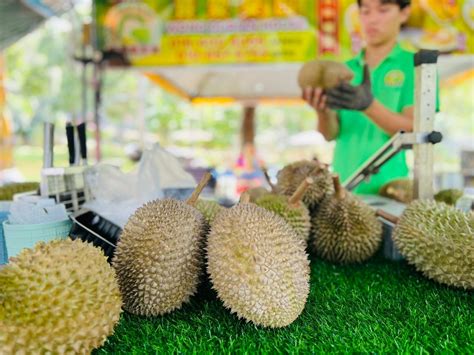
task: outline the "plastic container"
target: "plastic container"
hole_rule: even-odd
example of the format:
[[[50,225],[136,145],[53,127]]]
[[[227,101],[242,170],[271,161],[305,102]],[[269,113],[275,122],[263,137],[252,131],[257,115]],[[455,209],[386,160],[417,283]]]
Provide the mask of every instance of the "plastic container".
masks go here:
[[[48,241],[56,239],[64,239],[68,237],[71,229],[72,224],[71,220],[67,219],[62,221],[39,224],[22,225],[20,224],[11,224],[7,221],[3,222],[3,227],[7,250],[9,257],[13,257],[19,254],[20,251],[25,248],[32,248],[37,242],[44,241]]]
[[[5,239],[3,231],[3,222],[7,220],[8,218],[8,212],[6,211],[0,211],[0,265],[6,264],[8,260],[8,255],[6,247]]]

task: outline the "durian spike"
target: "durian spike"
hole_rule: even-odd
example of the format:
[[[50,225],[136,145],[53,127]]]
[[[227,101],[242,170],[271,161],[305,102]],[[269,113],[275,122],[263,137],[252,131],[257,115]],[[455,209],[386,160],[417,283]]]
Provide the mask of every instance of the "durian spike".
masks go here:
[[[332,177],[335,193],[336,197],[340,200],[345,198],[346,194],[346,193],[345,189],[341,186],[339,175],[335,174]]]
[[[204,188],[208,183],[212,175],[208,172],[206,172],[202,178],[198,185],[193,192],[191,196],[186,202],[188,205],[195,206],[196,203],[201,193]]]
[[[243,192],[240,197],[239,203],[242,204],[246,203],[250,203],[250,196],[247,192]]]
[[[266,180],[270,187],[272,192],[275,193],[276,193],[276,188],[274,184],[271,181],[270,177],[268,173],[268,169],[266,167],[262,167],[262,170],[264,174]]]
[[[303,180],[291,197],[290,197],[288,201],[290,205],[297,205],[302,199],[309,187],[314,181],[312,178],[308,177],[307,178]]]
[[[383,210],[379,209],[377,209],[376,214],[377,216],[381,217],[394,224],[396,224],[399,222],[399,218]]]

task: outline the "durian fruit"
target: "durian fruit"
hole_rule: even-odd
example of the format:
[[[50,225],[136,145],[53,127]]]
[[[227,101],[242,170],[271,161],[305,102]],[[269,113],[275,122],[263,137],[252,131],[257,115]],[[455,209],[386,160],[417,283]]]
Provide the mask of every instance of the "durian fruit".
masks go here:
[[[275,193],[276,193],[275,187],[271,181],[271,180],[268,174],[268,169],[267,171],[266,167],[261,167],[267,182],[270,187],[270,191],[266,188],[262,186],[260,186],[248,189],[248,190],[244,192],[249,195],[250,201],[250,202],[254,203],[260,198],[268,194]]]
[[[416,200],[407,207],[400,218],[395,228],[392,236],[395,244],[405,258],[427,277],[444,284],[467,289],[474,289],[474,213],[466,213],[446,204],[428,200]]]
[[[206,174],[190,198],[185,202],[171,199],[157,200],[147,203],[136,211],[130,218],[124,228],[117,246],[112,263],[117,272],[118,280],[124,303],[124,309],[133,314],[147,316],[155,316],[165,314],[179,308],[196,292],[203,264],[202,241],[206,228],[206,223],[201,213],[194,207],[202,190],[209,180],[211,174]]]
[[[29,191],[38,190],[39,188],[39,183],[35,182],[26,182],[22,183],[11,183],[1,186],[0,187],[0,201],[4,200],[7,201],[13,200],[13,196],[18,193],[28,192]]]
[[[443,202],[449,205],[453,206],[456,204],[457,200],[463,196],[463,191],[462,191],[458,189],[446,189],[438,192],[434,197],[434,199],[438,202]]]
[[[208,271],[214,288],[226,307],[241,318],[266,327],[283,327],[292,323],[303,311],[309,291],[309,262],[305,249],[305,243],[281,217],[254,204],[247,202],[249,196],[243,196],[241,202],[235,206],[225,210],[216,217],[209,236],[207,249],[208,261]]]
[[[211,225],[216,215],[223,209],[225,208],[215,201],[209,200],[199,199],[196,204],[196,207],[203,216],[205,220],[208,225]]]
[[[276,186],[278,193],[288,196],[293,195],[304,179],[308,177],[312,178],[313,182],[306,192],[303,197],[303,201],[310,210],[314,210],[327,194],[332,191],[332,184],[331,175],[325,166],[315,161],[303,160],[288,165],[278,172],[277,178],[278,178],[277,186]]]
[[[272,194],[268,194],[260,198],[256,202],[257,205],[277,214],[290,224],[296,232],[300,238],[306,242],[308,241],[311,224],[311,220],[308,208],[301,202],[301,198],[309,187],[314,181],[310,178],[306,178],[300,185],[300,186],[290,198],[282,195]]]
[[[353,73],[345,64],[337,62],[324,60],[314,60],[304,64],[301,68],[298,74],[298,83],[301,89],[304,89],[308,87],[314,88],[319,87],[326,89],[333,88],[343,81],[351,81],[355,75]]]
[[[68,239],[37,243],[33,249],[25,249],[0,270],[0,354],[57,354],[68,353],[89,354],[93,349],[103,345],[107,337],[112,334],[115,326],[120,318],[122,302],[118,285],[113,268],[109,265],[101,250],[80,240]]]
[[[270,191],[263,187],[260,186],[258,187],[251,188],[244,192],[248,193],[249,197],[251,202],[254,202],[259,198],[265,195],[270,193]]]
[[[409,179],[396,179],[390,181],[382,186],[379,191],[379,195],[404,203],[410,203],[413,199],[413,189],[414,191],[413,181]]]
[[[313,226],[314,224],[315,232],[313,243],[313,247],[316,254],[329,261],[340,263],[353,263],[365,261],[375,254],[380,245],[382,237],[382,224],[377,218],[375,212],[371,208],[357,197],[346,191],[340,184],[339,177],[335,174],[333,181],[335,192],[333,195],[327,197],[321,205],[319,211],[314,217]]]

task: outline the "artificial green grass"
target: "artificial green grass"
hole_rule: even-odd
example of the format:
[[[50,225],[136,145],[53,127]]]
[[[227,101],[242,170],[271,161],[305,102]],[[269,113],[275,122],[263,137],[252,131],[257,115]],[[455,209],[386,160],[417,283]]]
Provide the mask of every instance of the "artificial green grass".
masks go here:
[[[186,353],[316,353],[329,352],[428,353],[437,352],[474,354],[474,296],[472,292],[449,288],[424,278],[405,262],[390,262],[379,256],[364,264],[351,266],[337,266],[318,260],[312,260],[311,291],[304,312],[291,326],[280,329],[265,329],[239,319],[224,308],[219,300],[208,294],[198,296],[181,309],[163,317],[148,319],[124,313],[115,333],[96,354]]]

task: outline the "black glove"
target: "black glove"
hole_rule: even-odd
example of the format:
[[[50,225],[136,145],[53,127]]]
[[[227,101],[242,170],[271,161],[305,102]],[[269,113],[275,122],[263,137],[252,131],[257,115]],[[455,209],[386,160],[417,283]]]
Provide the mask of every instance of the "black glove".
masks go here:
[[[368,108],[372,103],[374,99],[371,88],[370,72],[367,65],[364,65],[364,73],[363,82],[358,86],[354,86],[346,82],[342,82],[334,88],[326,90],[327,102],[328,107],[335,109],[342,109],[362,111]]]

